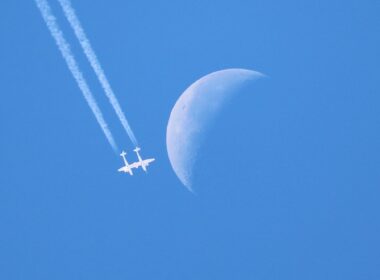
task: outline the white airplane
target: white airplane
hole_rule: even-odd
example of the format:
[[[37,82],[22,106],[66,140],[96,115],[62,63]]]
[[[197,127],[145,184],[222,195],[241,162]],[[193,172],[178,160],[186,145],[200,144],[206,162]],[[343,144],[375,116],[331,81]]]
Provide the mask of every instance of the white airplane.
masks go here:
[[[122,167],[118,169],[119,172],[123,172],[128,173],[132,176],[133,174],[132,168],[137,168],[139,167],[139,163],[137,162],[130,164],[128,162],[126,158],[126,154],[127,155],[125,151],[123,151],[120,155],[123,159],[125,166]]]
[[[127,155],[125,151],[123,151],[120,155],[123,159],[125,166],[122,167],[118,169],[119,172],[123,172],[128,173],[131,175],[133,175],[133,173],[132,169],[135,168],[137,169],[138,167],[139,169],[140,165],[145,172],[147,171],[147,166],[150,166],[148,165],[156,159],[152,158],[144,160],[140,157],[139,151],[142,150],[138,147],[137,147],[133,150],[136,152],[138,159],[138,161],[131,164],[129,164],[126,158],[126,154]]]
[[[137,146],[134,150],[135,153],[136,151],[137,156],[139,161],[135,163],[139,164],[138,165],[138,167],[141,166],[144,171],[147,172],[147,168],[151,162],[155,161],[155,159],[153,158],[143,160],[140,155],[139,152],[141,149],[138,147]]]

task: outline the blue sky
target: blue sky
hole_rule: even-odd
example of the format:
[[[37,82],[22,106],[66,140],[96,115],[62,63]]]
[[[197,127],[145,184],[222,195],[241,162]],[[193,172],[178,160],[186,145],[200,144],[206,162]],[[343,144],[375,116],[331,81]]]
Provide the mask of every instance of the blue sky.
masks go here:
[[[132,177],[115,172],[121,163],[108,144],[65,64],[33,1],[1,1],[0,31],[2,36],[0,70],[2,83],[0,160],[0,279],[15,279],[380,279],[380,230],[379,207],[380,128],[378,71],[380,42],[380,3],[376,1],[240,1],[72,1],[76,10],[143,150],[143,155],[157,157],[147,176],[141,172]],[[250,92],[235,99],[212,128],[204,147],[203,162],[197,166],[199,195],[193,195],[184,188],[172,170],[166,151],[166,127],[171,109],[182,92],[197,79],[211,72],[232,67],[252,69],[269,75]],[[106,118],[119,145],[129,150],[133,148],[107,101],[56,1],[49,1]]]

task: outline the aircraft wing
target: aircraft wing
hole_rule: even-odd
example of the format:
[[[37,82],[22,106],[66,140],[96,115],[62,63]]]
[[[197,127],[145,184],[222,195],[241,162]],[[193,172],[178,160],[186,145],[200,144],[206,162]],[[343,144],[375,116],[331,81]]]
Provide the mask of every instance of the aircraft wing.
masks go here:
[[[133,162],[135,163],[129,164],[126,166],[124,166],[118,169],[118,171],[122,171],[127,172],[133,168],[137,168],[142,165],[138,162]]]
[[[129,172],[129,168],[125,166],[120,168],[117,170],[120,172]]]
[[[141,164],[140,162],[135,162],[131,164],[129,164],[130,169],[131,168],[137,168],[142,165]]]
[[[148,164],[154,161],[156,159],[150,158],[152,159],[147,159],[143,161],[145,164]]]

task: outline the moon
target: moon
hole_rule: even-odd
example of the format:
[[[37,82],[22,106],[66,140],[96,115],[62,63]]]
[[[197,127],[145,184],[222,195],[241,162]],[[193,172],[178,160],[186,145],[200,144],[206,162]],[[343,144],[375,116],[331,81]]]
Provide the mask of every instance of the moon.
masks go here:
[[[256,80],[265,76],[255,71],[244,69],[224,69],[226,70],[216,71],[201,78],[188,87],[179,98],[173,108],[170,115],[167,127],[166,141],[168,154],[170,162],[174,171],[180,180],[188,190],[193,191],[192,180],[194,168],[202,143],[207,134],[207,130],[229,100],[239,92],[239,89],[249,82]]]

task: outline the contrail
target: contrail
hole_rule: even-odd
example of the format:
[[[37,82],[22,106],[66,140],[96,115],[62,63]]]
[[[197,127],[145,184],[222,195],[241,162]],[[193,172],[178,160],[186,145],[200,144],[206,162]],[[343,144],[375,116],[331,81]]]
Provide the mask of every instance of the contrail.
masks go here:
[[[116,151],[118,150],[117,146],[105,120],[96,102],[82,73],[79,68],[74,56],[71,51],[69,43],[66,40],[51,10],[50,6],[46,0],[35,0],[37,7],[38,7],[45,22],[61,53],[67,65],[84,96],[87,102],[96,118],[112,148]]]
[[[70,0],[58,0],[63,10],[65,15],[71,26],[82,48],[104,91],[116,113],[121,123],[134,145],[138,146],[137,140],[126,118],[114,93],[107,78],[101,65],[79,20],[74,9],[71,4]]]

